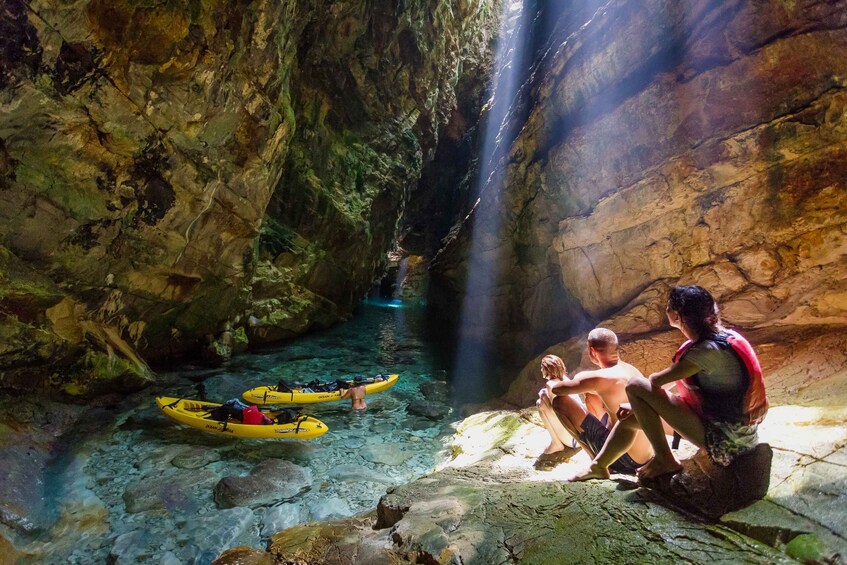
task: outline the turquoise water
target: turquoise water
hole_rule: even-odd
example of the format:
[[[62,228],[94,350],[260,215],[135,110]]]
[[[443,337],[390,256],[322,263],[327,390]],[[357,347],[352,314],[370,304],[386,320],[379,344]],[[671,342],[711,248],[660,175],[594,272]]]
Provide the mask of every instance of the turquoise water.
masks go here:
[[[56,525],[25,549],[39,562],[56,563],[149,563],[209,563],[221,550],[237,545],[264,546],[272,533],[295,524],[354,515],[372,509],[386,489],[430,472],[445,456],[444,441],[456,416],[448,401],[447,374],[432,343],[424,337],[424,311],[397,307],[397,301],[364,305],[352,321],[328,331],[305,337],[276,347],[239,356],[224,367],[212,370],[188,367],[160,375],[162,384],[130,397],[80,434],[78,443],[59,459],[50,477]],[[354,374],[371,375],[382,372],[400,373],[400,382],[389,391],[367,396],[368,411],[354,414],[347,402],[312,405],[304,409],[329,425],[330,432],[314,440],[243,440],[204,434],[165,419],[152,402],[156,394],[222,401],[238,397],[246,389],[284,379],[329,379]],[[287,461],[299,467],[294,479],[281,478],[280,489],[267,489],[267,497],[224,510],[218,507],[212,493],[222,477],[247,475],[257,464],[270,460]]]

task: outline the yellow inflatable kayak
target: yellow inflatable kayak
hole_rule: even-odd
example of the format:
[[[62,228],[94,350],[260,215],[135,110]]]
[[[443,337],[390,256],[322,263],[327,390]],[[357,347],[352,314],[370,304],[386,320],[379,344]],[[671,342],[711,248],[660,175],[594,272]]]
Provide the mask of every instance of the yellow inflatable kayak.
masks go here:
[[[336,401],[341,399],[346,389],[342,388],[332,391],[317,391],[307,385],[287,387],[282,383],[276,386],[262,386],[251,389],[243,393],[242,397],[249,402],[255,404],[305,404]],[[348,388],[359,384],[364,385],[366,394],[372,394],[386,390],[394,386],[400,377],[397,373],[388,375],[379,375],[362,380],[352,379],[345,379]]]
[[[243,438],[266,439],[310,439],[315,438],[327,432],[328,428],[324,423],[311,416],[300,415],[292,422],[281,424],[249,425],[233,420],[222,422],[210,418],[211,410],[221,406],[221,404],[195,400],[166,397],[156,397],[156,402],[161,411],[170,418],[178,422],[209,433],[233,436]],[[280,412],[264,411],[264,415],[275,421]]]

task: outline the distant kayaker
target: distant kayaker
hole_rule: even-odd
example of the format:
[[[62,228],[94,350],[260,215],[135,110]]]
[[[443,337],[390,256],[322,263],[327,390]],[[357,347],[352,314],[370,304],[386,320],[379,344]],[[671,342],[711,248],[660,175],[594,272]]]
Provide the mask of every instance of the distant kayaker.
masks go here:
[[[553,410],[564,427],[593,458],[600,451],[617,419],[616,415],[621,404],[627,402],[626,387],[632,379],[644,378],[639,370],[620,359],[617,336],[610,329],[596,328],[588,334],[588,352],[590,360],[601,369],[579,372],[571,380],[548,381],[548,393],[551,397]],[[652,449],[643,432],[637,432],[633,442],[609,467],[614,473],[635,474],[637,468],[652,457]],[[577,394],[586,394],[586,406],[580,402]]]
[[[341,399],[351,398],[352,402],[352,410],[365,410],[367,406],[365,401],[366,391],[364,384],[356,384],[355,379],[353,385],[342,394]]]

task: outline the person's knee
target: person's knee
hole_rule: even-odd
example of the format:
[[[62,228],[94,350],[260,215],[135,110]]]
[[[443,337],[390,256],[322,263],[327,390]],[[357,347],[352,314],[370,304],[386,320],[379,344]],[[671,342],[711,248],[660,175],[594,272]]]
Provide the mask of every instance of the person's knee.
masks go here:
[[[574,422],[581,422],[585,414],[585,410],[580,403],[570,396],[556,396],[552,401],[552,409],[558,414]]]
[[[629,399],[636,398],[640,398],[651,391],[651,384],[648,379],[641,377],[633,377],[628,383],[625,388],[625,391]]]

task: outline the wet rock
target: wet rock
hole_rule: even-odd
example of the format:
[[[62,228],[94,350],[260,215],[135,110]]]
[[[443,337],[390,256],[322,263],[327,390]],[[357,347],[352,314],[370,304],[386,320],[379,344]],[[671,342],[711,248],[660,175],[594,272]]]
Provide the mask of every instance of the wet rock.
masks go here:
[[[378,443],[376,444],[370,444],[361,449],[359,453],[367,460],[373,463],[395,466],[401,465],[414,455],[413,453],[405,451],[397,444],[386,444]]]
[[[374,528],[379,529],[388,528],[393,526],[403,518],[410,508],[410,504],[403,497],[394,495],[394,488],[392,491],[380,498],[377,508],[377,520]]]
[[[270,536],[275,533],[284,530],[301,522],[302,518],[302,510],[300,505],[291,503],[284,503],[280,505],[267,508],[262,517],[262,525],[261,527],[263,536]]]
[[[449,403],[449,387],[447,383],[443,381],[433,381],[426,381],[418,386],[419,391],[423,399],[427,401],[433,401],[444,404]]]
[[[443,404],[439,402],[426,400],[420,400],[420,401],[412,403],[406,407],[407,413],[427,418],[431,420],[438,420],[444,417],[450,413],[451,409],[448,405]]]
[[[310,511],[311,519],[320,521],[335,518],[348,516],[353,513],[349,504],[344,500],[334,495],[333,497],[322,499],[310,507]]]
[[[153,557],[155,550],[151,547],[154,542],[154,535],[147,531],[143,530],[134,530],[117,536],[113,544],[108,557],[108,562],[117,565],[129,565],[133,563],[141,562]]]
[[[159,565],[182,565],[182,561],[172,552],[168,551],[162,557]]]
[[[190,447],[185,450],[171,459],[171,464],[177,468],[186,469],[198,469],[207,465],[220,459],[220,454],[215,450],[198,447]]]
[[[13,401],[5,400],[0,407],[0,459],[2,463],[3,478],[0,482],[0,522],[18,532],[31,534],[48,527],[52,523],[46,507],[48,498],[45,474],[53,457],[51,452],[60,445],[61,438],[78,422],[84,412],[82,407],[51,402],[17,399]]]
[[[736,531],[774,547],[780,548],[796,559],[806,562],[837,562],[837,555],[843,555],[847,547],[843,539],[833,533],[831,525],[820,523],[791,511],[773,500],[762,500],[740,510],[728,513],[720,518],[720,522]],[[788,546],[794,543],[794,552],[814,550],[815,556],[806,555],[804,559],[792,554]]]
[[[273,537],[269,551],[283,561],[315,562],[322,555],[331,557],[331,563],[344,564],[376,562],[486,563],[515,562],[560,562],[565,554],[568,562],[616,562],[627,552],[637,552],[640,560],[655,562],[674,561],[681,555],[690,560],[759,560],[789,563],[785,556],[766,546],[737,536],[715,537],[707,528],[652,503],[635,501],[629,492],[617,490],[612,482],[560,486],[547,482],[517,481],[491,482],[485,470],[449,471],[398,488],[393,494],[399,506],[408,508],[391,528],[389,522],[377,522],[381,529],[374,529],[373,519],[357,518],[308,526],[298,526]],[[650,542],[654,536],[661,538],[663,543]]]
[[[256,506],[276,502],[294,497],[312,484],[311,471],[285,460],[271,459],[262,462],[255,466],[247,476],[237,477],[230,476],[223,479],[214,487],[214,499],[220,508],[229,508],[237,506]]]
[[[351,482],[369,481],[374,482],[389,482],[390,480],[377,471],[372,468],[356,464],[342,464],[333,467],[329,471],[328,476],[333,479],[338,481]]]
[[[384,540],[374,541],[361,538],[358,528],[369,529],[372,523],[372,517],[366,516],[339,521],[334,521],[297,526],[273,536],[269,545],[269,553],[284,562],[303,563],[320,563],[324,565],[343,565],[357,562],[368,563],[402,563],[385,544]]]
[[[713,464],[702,449],[693,458],[682,461],[683,471],[671,476],[667,475],[654,480],[644,481],[644,485],[668,498],[672,504],[709,518],[715,519],[728,512],[742,508],[764,497],[768,492],[773,454],[771,447],[766,444],[760,444],[751,451],[738,457],[729,467],[723,467]]]
[[[224,552],[213,561],[211,565],[275,565],[276,561],[268,552],[248,547],[240,546],[229,549]]]
[[[198,491],[211,485],[219,477],[212,471],[205,468],[188,473],[159,472],[154,474],[147,475],[127,486],[123,494],[123,500],[128,514],[152,510],[160,510],[190,512],[195,510],[199,506]]]
[[[258,542],[258,537],[253,534],[253,530],[255,515],[249,508],[231,508],[215,511],[189,519],[178,536],[177,543],[181,546],[177,553],[178,557],[187,563],[201,565],[211,562],[220,552],[229,547]]]
[[[0,534],[0,555],[4,556],[0,558],[0,562],[12,564],[18,562],[18,559],[22,556],[16,549],[13,543],[4,536],[5,535]]]

